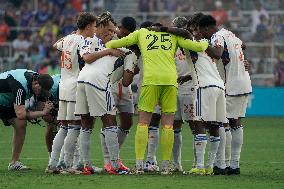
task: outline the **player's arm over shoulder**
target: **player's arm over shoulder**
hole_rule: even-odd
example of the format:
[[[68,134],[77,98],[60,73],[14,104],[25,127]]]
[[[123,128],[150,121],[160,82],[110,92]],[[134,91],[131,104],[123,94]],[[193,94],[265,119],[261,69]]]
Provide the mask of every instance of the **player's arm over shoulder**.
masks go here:
[[[106,47],[109,48],[114,48],[127,47],[138,43],[138,41],[139,33],[144,31],[148,31],[149,30],[143,28],[139,30],[137,30],[131,33],[127,36],[120,39],[114,40],[112,40],[107,43],[106,42]]]
[[[201,52],[205,51],[208,47],[209,43],[206,41],[195,41],[188,39],[183,38],[181,37],[177,37],[178,46],[183,48],[187,50],[191,50],[197,52]]]
[[[224,39],[221,35],[215,34],[213,34],[211,38],[211,45],[206,51],[207,54],[212,58],[219,60],[222,56],[224,49]]]
[[[133,78],[135,74],[135,68],[137,65],[137,57],[134,52],[128,51],[130,52],[126,53],[126,56],[124,60],[124,69],[122,82],[123,86],[127,87],[128,86],[133,82]]]

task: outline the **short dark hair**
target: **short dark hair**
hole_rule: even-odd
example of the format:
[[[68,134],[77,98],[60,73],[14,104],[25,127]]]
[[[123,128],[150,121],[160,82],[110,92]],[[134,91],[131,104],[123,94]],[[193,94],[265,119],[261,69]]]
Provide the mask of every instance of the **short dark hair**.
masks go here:
[[[54,82],[52,78],[49,74],[39,74],[37,78],[37,82],[38,81],[40,86],[45,90],[49,91],[51,89]]]
[[[142,23],[141,22],[140,28],[144,28],[151,27],[153,24],[154,23],[150,21],[146,21]]]
[[[194,27],[199,25],[199,20],[203,15],[204,17],[204,14],[200,12],[195,14],[188,20],[187,27],[188,28],[192,26],[194,26]]]
[[[77,28],[81,30],[85,29],[88,25],[93,23],[97,21],[96,17],[91,13],[89,12],[83,12],[79,14],[77,18],[77,22],[76,24]]]
[[[111,13],[107,11],[105,12],[104,12],[97,17],[97,23],[96,21],[97,26],[101,25],[106,26],[110,23],[108,22],[112,22],[115,26],[117,25],[113,18],[112,17]]]
[[[122,26],[130,32],[134,32],[136,28],[136,20],[132,17],[124,17],[123,19],[122,17],[121,24]]]
[[[216,26],[216,22],[215,18],[210,15],[204,15],[200,17],[198,24],[199,27]]]

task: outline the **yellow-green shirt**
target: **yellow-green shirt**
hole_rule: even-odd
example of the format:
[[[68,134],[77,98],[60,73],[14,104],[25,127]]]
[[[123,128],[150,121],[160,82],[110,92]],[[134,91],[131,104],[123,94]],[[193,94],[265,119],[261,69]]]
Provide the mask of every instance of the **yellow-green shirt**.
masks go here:
[[[201,52],[206,50],[208,46],[208,41],[197,42],[177,36],[164,32],[158,32],[150,31],[144,28],[137,30],[125,37],[117,40],[113,40],[105,44],[107,48],[118,48],[132,45],[137,44],[141,52],[143,63],[143,71],[144,69],[142,86],[147,85],[173,85],[177,87],[177,74],[175,62],[175,54],[177,47],[181,47],[187,50],[193,50],[191,51]]]

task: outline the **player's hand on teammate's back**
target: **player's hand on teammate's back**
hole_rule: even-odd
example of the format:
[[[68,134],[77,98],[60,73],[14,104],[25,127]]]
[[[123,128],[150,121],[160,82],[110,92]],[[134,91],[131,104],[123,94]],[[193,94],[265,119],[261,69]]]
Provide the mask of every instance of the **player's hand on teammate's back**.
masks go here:
[[[124,58],[126,56],[124,51],[117,49],[108,49],[109,51],[109,55],[114,56],[121,58]]]
[[[192,76],[190,75],[186,75],[184,76],[180,76],[177,80],[177,82],[181,85],[186,82],[190,80],[192,80]]]
[[[47,101],[44,106],[43,112],[46,114],[48,114],[53,107],[53,103],[49,101]]]

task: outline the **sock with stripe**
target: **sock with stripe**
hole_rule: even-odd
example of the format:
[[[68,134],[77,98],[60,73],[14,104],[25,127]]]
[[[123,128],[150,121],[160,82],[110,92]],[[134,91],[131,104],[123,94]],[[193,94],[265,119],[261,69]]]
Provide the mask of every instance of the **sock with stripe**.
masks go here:
[[[181,154],[182,142],[182,138],[181,129],[175,129],[174,132],[174,140],[172,153],[173,155],[173,162],[176,167],[181,167]]]
[[[110,162],[110,157],[107,146],[106,145],[105,141],[105,137],[103,129],[102,129],[100,134],[101,144],[103,152],[104,164],[105,165]]]
[[[138,168],[142,168],[139,166],[141,166],[139,162],[142,160],[144,160],[145,151],[147,146],[148,138],[148,125],[146,124],[138,123],[138,124],[135,137],[135,146],[136,162],[138,162],[138,164],[136,164],[140,167]]]
[[[220,141],[220,136],[216,137],[214,136],[210,136],[209,139],[210,146],[209,147],[208,153],[207,168],[213,168],[213,166],[216,156],[218,149],[218,148]]]
[[[53,141],[51,156],[49,160],[49,166],[52,167],[56,167],[57,163],[58,163],[58,159],[62,149],[63,143],[64,145],[64,140],[67,134],[68,128],[67,126],[61,125],[59,130],[56,135]]]
[[[231,129],[228,127],[226,127],[225,130],[226,138],[225,153],[225,159],[226,167],[230,167],[231,153],[231,144],[232,140]]]
[[[218,149],[216,156],[215,163],[216,166],[221,169],[225,169],[226,168],[225,159],[225,151],[226,139],[226,135],[225,130],[223,126],[224,125],[220,125],[219,130],[220,141]]]
[[[159,127],[155,126],[149,126],[148,133],[148,140],[147,157],[147,161],[152,162],[157,163],[156,160],[156,153],[159,141]]]
[[[207,141],[207,137],[206,134],[196,134],[194,140],[195,149],[196,153],[195,152],[196,158],[196,168],[201,169],[205,168],[204,167],[204,158]]]
[[[120,149],[123,144],[129,133],[129,130],[124,129],[120,127],[118,127],[117,131],[118,139],[119,147]]]
[[[92,133],[92,129],[88,128],[81,128],[79,138],[80,136],[79,142],[80,140],[80,146],[79,146],[82,157],[82,159],[84,166],[86,166],[90,165],[89,155],[90,147],[90,138]]]
[[[171,125],[164,125],[162,129],[161,138],[162,157],[163,162],[164,161],[168,161],[171,160],[173,146],[174,140],[174,135],[173,126]]]
[[[235,128],[231,128],[232,139],[231,146],[231,160],[230,167],[233,169],[239,168],[240,155],[243,142],[243,127],[241,126],[239,126]]]
[[[67,135],[64,142],[64,161],[67,168],[72,166],[74,154],[75,149],[79,134],[80,134],[80,130],[81,126],[79,125],[71,125],[71,124],[68,126],[68,130]]]
[[[108,150],[111,163],[113,168],[119,168],[118,162],[117,162],[119,154],[119,148],[118,137],[117,133],[118,127],[116,126],[111,126],[103,128],[103,132],[105,137],[105,143]]]

